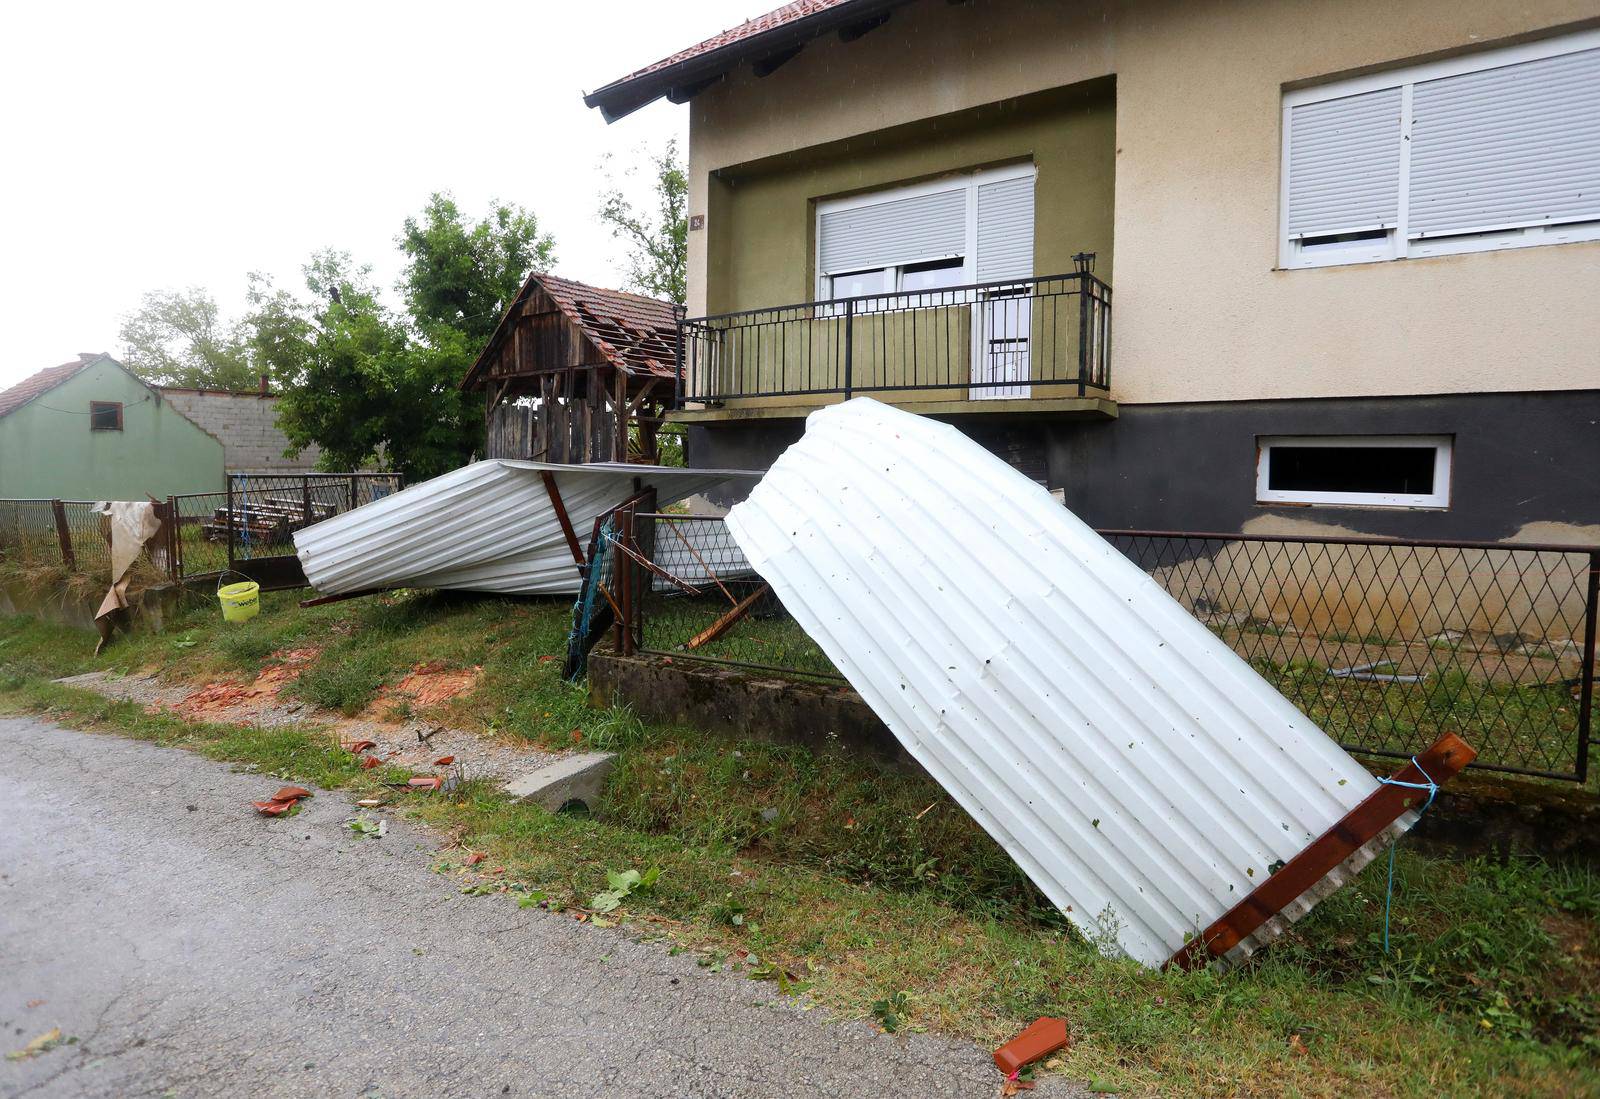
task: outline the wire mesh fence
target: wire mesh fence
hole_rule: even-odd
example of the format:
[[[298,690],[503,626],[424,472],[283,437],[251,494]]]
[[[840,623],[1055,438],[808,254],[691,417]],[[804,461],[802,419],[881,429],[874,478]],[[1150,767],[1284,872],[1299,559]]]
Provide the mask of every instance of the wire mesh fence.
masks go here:
[[[208,525],[208,538],[216,538],[231,546],[230,561],[294,555],[293,535],[296,531],[399,490],[403,482],[398,474],[254,474],[230,473],[227,497],[220,512],[214,513]]]
[[[1346,749],[1367,755],[1406,757],[1427,747],[1443,732],[1456,732],[1475,746],[1482,769],[1585,782],[1593,700],[1599,550],[1551,546],[1344,539],[1299,539],[1177,532],[1102,531],[1103,535]],[[619,525],[633,565],[617,577],[628,641],[636,650],[836,679],[838,671],[751,568],[720,517],[640,512]]]

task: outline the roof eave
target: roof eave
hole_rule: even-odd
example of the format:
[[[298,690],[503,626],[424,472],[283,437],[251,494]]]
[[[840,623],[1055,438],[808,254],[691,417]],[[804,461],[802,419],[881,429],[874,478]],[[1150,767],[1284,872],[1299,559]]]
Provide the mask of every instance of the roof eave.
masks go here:
[[[585,106],[599,109],[608,125],[664,96],[681,104],[728,73],[746,58],[766,57],[805,44],[836,29],[844,29],[874,15],[902,6],[911,0],[856,0],[828,9],[714,49],[657,70],[618,80],[584,96]]]

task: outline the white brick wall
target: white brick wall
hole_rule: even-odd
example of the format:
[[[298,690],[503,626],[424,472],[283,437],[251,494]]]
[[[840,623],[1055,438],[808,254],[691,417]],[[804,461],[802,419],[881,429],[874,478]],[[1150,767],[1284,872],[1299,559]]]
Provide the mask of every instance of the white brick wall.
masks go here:
[[[278,397],[249,393],[234,393],[186,389],[160,389],[161,395],[170,405],[223,444],[227,471],[252,472],[305,471],[314,469],[321,452],[314,446],[308,447],[292,460],[282,455],[289,444],[276,423]]]

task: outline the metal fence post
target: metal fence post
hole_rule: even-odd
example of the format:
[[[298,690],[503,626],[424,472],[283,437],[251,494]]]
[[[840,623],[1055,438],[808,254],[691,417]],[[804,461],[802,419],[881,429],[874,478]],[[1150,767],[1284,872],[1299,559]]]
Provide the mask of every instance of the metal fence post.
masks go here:
[[[302,475],[302,504],[303,508],[302,519],[303,525],[309,525],[314,521],[312,513],[312,502],[310,490],[310,480],[308,476]]]
[[[1581,671],[1576,762],[1576,779],[1581,784],[1587,781],[1587,756],[1591,727],[1591,715],[1593,707],[1597,632],[1597,621],[1600,617],[1600,550],[1590,552],[1586,592],[1585,627],[1582,667]]]
[[[1086,376],[1090,368],[1089,337],[1089,320],[1091,304],[1091,276],[1080,273],[1078,281],[1079,311],[1080,316],[1078,358],[1077,394],[1080,398],[1086,396]]]
[[[178,499],[176,495],[169,495],[166,504],[169,528],[168,533],[168,553],[167,558],[170,577],[173,583],[180,582],[183,576],[182,557],[182,535]]]
[[[855,303],[853,299],[847,299],[845,303],[844,340],[844,396],[847,401],[851,398],[853,385],[853,320]]]
[[[230,570],[235,563],[235,515],[233,486],[234,482],[232,474],[227,474],[226,515],[227,545],[227,560]]]
[[[63,501],[59,499],[52,499],[52,507],[60,551],[65,567],[70,571],[76,571],[76,563]]]

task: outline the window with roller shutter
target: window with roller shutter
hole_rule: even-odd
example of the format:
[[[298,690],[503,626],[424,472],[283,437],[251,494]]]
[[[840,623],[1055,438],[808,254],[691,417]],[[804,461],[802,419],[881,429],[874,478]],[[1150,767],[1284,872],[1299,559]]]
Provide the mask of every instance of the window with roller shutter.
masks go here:
[[[1285,94],[1280,253],[1284,267],[1309,267],[1600,239],[1600,31],[1590,31],[1296,91]]]

